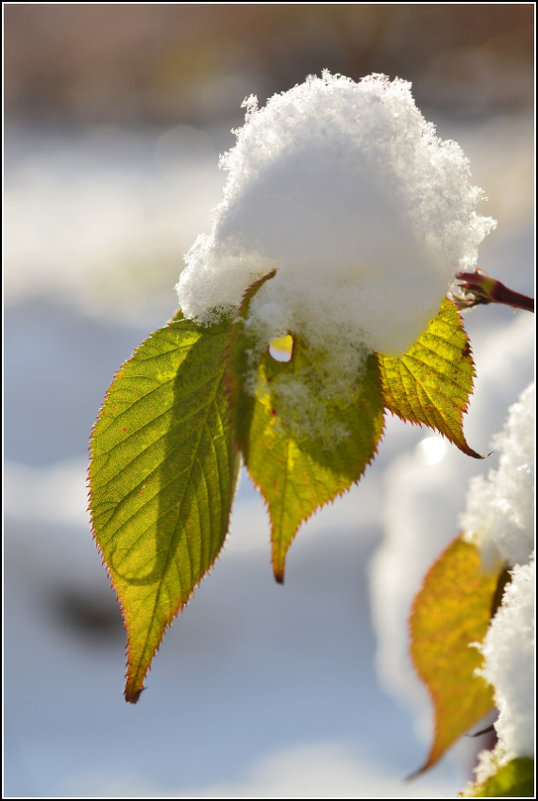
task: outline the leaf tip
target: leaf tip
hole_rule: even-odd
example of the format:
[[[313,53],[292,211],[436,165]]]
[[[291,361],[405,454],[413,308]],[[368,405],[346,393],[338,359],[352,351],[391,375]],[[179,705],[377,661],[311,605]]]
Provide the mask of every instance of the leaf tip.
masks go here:
[[[275,543],[273,543],[272,565],[274,578],[277,584],[284,585],[285,569],[285,554],[278,553],[275,547]]]
[[[404,778],[403,781],[407,783],[413,781],[418,778],[421,774],[425,772],[430,765],[430,760],[427,760],[422,766],[415,770]]]
[[[128,687],[125,688],[124,695],[125,701],[134,705],[137,703],[142,693],[146,688],[142,687],[134,691]]]
[[[473,449],[465,442],[465,446],[463,447],[457,443],[456,444],[462,452],[471,457],[477,459],[481,460],[486,458],[491,455],[492,452],[482,455]]]
[[[274,578],[277,584],[282,585],[284,584],[286,561],[286,556],[291,543],[297,532],[297,528],[294,532],[290,542],[285,544],[276,541],[274,535],[274,526],[271,534],[272,542],[272,566]]]

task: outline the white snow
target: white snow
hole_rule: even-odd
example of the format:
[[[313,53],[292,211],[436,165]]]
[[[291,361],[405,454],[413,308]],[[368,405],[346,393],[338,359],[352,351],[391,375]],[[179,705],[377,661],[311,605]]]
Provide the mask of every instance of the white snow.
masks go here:
[[[490,625],[484,641],[479,647],[484,656],[484,666],[480,672],[493,687],[495,703],[500,715],[495,723],[498,741],[492,753],[481,754],[476,773],[478,783],[482,783],[515,757],[534,756],[534,599],[535,573],[534,550],[534,446],[535,387],[532,382],[510,408],[503,430],[493,440],[493,447],[499,451],[499,467],[495,470],[490,470],[487,479],[481,476],[471,479],[467,500],[467,509],[462,518],[464,538],[479,547],[486,570],[504,563],[514,566],[500,606]]]
[[[534,446],[535,387],[532,382],[521,394],[517,402],[511,406],[503,431],[494,438],[493,445],[500,453],[498,470],[490,470],[487,479],[476,477],[471,480],[466,511],[462,519],[465,538],[479,547],[486,568],[504,562],[513,566],[511,581],[505,590],[501,605],[491,622],[481,649],[484,655],[484,666],[481,672],[494,689],[495,704],[500,713],[495,725],[499,741],[491,755],[482,754],[476,772],[477,780],[480,784],[515,757],[534,756],[534,656],[535,640],[534,623],[535,571],[534,548]]]
[[[495,704],[500,714],[494,725],[498,736],[498,742],[492,753],[482,752],[476,774],[478,783],[482,783],[494,774],[501,767],[517,757],[534,757],[534,659],[535,637],[534,627],[535,585],[535,564],[534,553],[528,565],[517,565],[513,570],[511,583],[506,588],[501,606],[492,621],[481,649],[486,661],[481,672],[494,688]]]
[[[513,569],[511,582],[506,589],[501,606],[492,621],[482,649],[485,657],[484,676],[495,688],[496,705],[500,714],[495,726],[501,746],[509,758],[534,755],[534,750],[534,609],[535,563],[533,557],[528,565],[518,565]]]
[[[475,212],[483,192],[472,184],[468,162],[457,142],[440,140],[414,103],[409,82],[375,74],[358,81],[324,71],[321,78],[310,75],[303,84],[269,99],[262,109],[254,96],[245,100],[246,118],[234,148],[223,157],[220,165],[229,172],[222,202],[214,210],[210,232],[199,236],[185,258],[186,265],[177,285],[179,301],[185,315],[209,325],[224,307],[238,307],[246,287],[275,267],[278,274],[260,289],[250,314],[264,326],[264,336],[270,338],[290,332],[301,335],[313,349],[325,349],[342,369],[357,369],[357,342],[370,352],[402,353],[411,345],[437,311],[456,270],[475,266],[478,245],[496,222]]]
[[[493,439],[492,446],[500,455],[498,469],[489,471],[487,479],[480,475],[471,480],[467,498],[467,508],[461,520],[465,539],[477,545],[481,551],[484,564],[488,567],[501,560],[511,565],[527,563],[534,548],[534,425],[535,389],[533,383],[524,390],[519,399],[510,409],[503,431]]]

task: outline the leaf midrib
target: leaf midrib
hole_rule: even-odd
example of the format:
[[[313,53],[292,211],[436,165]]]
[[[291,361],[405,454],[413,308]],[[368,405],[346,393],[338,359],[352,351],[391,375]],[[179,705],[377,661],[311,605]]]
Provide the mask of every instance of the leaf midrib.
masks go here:
[[[164,583],[164,579],[168,572],[173,559],[172,551],[178,540],[178,525],[177,520],[166,552],[162,576],[156,584],[156,593],[144,643],[136,669],[136,676],[138,676],[140,665],[143,661],[143,656],[146,652],[150,635],[153,628],[157,606]],[[203,435],[206,429],[211,407],[214,403],[218,391],[223,380],[226,365],[224,360],[219,380],[215,382],[215,388],[212,395],[207,404],[204,423],[200,427],[200,434],[192,458],[190,472],[192,473],[197,460]],[[184,602],[180,601],[163,630],[157,644],[153,650],[151,656],[155,653],[166,629],[170,624],[175,614]],[[178,508],[178,520],[180,517],[180,511],[183,505],[189,483],[187,480]],[[192,574],[192,561],[190,557],[190,545],[189,538],[185,537],[186,543],[189,554],[189,564]]]

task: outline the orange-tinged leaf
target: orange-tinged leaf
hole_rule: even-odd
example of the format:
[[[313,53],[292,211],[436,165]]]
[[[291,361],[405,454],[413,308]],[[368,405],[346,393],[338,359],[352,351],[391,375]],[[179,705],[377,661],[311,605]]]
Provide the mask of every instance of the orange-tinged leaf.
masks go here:
[[[294,336],[290,359],[286,362],[274,360],[268,349],[269,343],[259,343],[247,324],[251,298],[270,275],[250,288],[232,329],[229,354],[229,386],[235,435],[250,475],[266,502],[271,521],[272,557],[276,581],[283,582],[286,555],[299,526],[319,508],[347,490],[358,480],[375,454],[384,423],[379,372],[375,354],[369,355],[355,384],[343,397],[331,393],[326,374],[319,369],[318,354],[313,354],[301,339]]]
[[[430,569],[414,602],[410,620],[411,642],[411,654],[416,670],[430,693],[435,710],[435,736],[427,760],[417,774],[432,766],[458,738],[479,721],[493,708],[492,687],[476,671],[483,663],[482,654],[472,645],[483,641],[496,600],[496,593],[499,576],[497,572],[490,574],[482,572],[480,554],[474,545],[464,542],[459,536],[448,547]]]
[[[136,702],[142,690],[144,678],[165,631],[217,557],[225,538],[239,463],[228,419],[228,400],[223,378],[226,347],[231,321],[225,321],[210,328],[202,328],[183,318],[180,311],[167,326],[155,332],[141,345],[119,371],[109,389],[91,437],[90,506],[94,534],[123,611],[128,638],[126,700]]]
[[[465,453],[476,458],[482,458],[466,443],[462,426],[463,414],[467,409],[469,398],[472,391],[475,372],[469,342],[462,323],[461,316],[454,303],[445,297],[438,314],[429,324],[426,330],[404,355],[400,357],[378,354],[382,382],[384,403],[386,408],[406,421],[427,426],[440,432]]]

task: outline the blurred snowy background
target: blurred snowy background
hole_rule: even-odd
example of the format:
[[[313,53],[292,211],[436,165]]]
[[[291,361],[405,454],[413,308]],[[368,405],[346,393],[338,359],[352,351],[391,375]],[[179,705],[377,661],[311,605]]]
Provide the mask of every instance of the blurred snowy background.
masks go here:
[[[89,532],[85,484],[88,436],[110,379],[134,347],[175,312],[174,288],[185,251],[208,226],[209,211],[219,201],[224,178],[217,156],[235,143],[230,129],[242,123],[241,101],[252,92],[264,100],[326,67],[356,79],[373,71],[411,80],[417,105],[444,138],[456,138],[471,161],[473,179],[490,197],[480,210],[500,223],[481,248],[480,266],[518,291],[533,293],[533,4],[407,5],[5,5],[5,352],[5,707],[5,796],[187,797],[453,797],[466,783],[480,739],[465,739],[439,767],[409,785],[402,780],[422,763],[429,746],[429,705],[408,661],[406,635],[409,603],[431,561],[457,532],[469,477],[496,465],[495,453],[484,463],[471,460],[430,432],[389,420],[377,460],[354,490],[312,519],[300,532],[290,552],[285,587],[273,582],[264,508],[243,475],[228,542],[216,568],[166,636],[137,707],[122,699],[124,643],[120,614]],[[479,375],[464,429],[471,446],[484,454],[512,404],[533,376],[533,316],[506,308],[480,307],[465,316]]]

